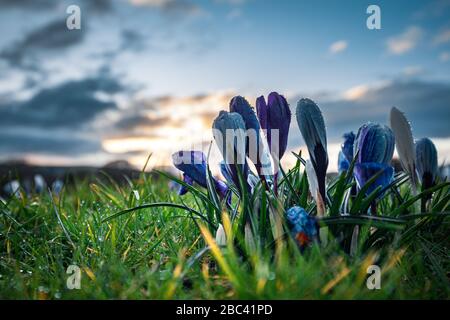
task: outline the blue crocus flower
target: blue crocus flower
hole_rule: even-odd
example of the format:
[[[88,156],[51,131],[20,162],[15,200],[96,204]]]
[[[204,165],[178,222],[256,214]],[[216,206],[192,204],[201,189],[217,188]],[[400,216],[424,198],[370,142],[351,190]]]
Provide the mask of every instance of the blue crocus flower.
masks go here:
[[[342,151],[339,151],[338,158],[338,173],[340,174],[343,172],[348,170],[350,166],[350,164],[346,157]]]
[[[325,181],[328,164],[327,145],[327,140],[324,120],[321,112],[318,106],[311,99],[301,99],[297,105],[297,121],[302,135],[308,149],[309,155],[316,173],[319,189],[322,199],[326,200],[325,187]]]
[[[206,158],[203,152],[199,151],[178,151],[172,155],[172,159],[175,167],[183,172],[183,181],[189,185],[193,185],[194,182],[205,188],[207,187],[206,172],[207,168],[206,163]],[[216,190],[221,197],[224,198],[227,192],[228,188],[225,183],[217,179],[213,178]],[[179,195],[185,195],[188,191],[185,186],[181,186],[179,191]]]
[[[353,159],[354,154],[353,151],[354,145],[355,135],[352,131],[348,133],[344,134],[343,139],[344,137],[344,141],[341,146],[341,151],[339,152],[338,159],[338,172],[341,173],[348,170]]]
[[[286,217],[291,234],[291,235],[296,241],[300,249],[302,250],[309,244],[314,241],[318,241],[319,226],[317,221],[314,216],[310,216],[304,209],[298,206],[294,206],[286,211]]]
[[[387,165],[379,163],[372,162],[370,163],[359,163],[355,164],[354,173],[357,182],[359,187],[362,188],[368,180],[381,171],[383,171],[374,182],[370,184],[366,193],[368,195],[372,193],[378,186],[386,187],[392,182],[394,174],[394,170],[392,166]]]
[[[428,138],[424,138],[416,141],[416,167],[419,178],[422,184],[422,188],[425,190],[433,186],[434,186],[436,177],[438,173],[438,163],[437,150],[433,142]]]
[[[354,154],[358,153],[354,170],[354,175],[359,188],[362,188],[370,178],[381,171],[383,172],[378,176],[375,182],[371,184],[366,193],[368,195],[379,186],[386,187],[392,182],[394,171],[390,163],[391,162],[395,146],[395,140],[392,130],[388,127],[373,123],[367,123],[360,128],[357,135],[354,146]]]
[[[342,145],[341,144],[341,149],[348,162],[351,163],[353,159],[354,155],[354,148],[355,134],[352,132],[348,132],[343,135],[344,141]]]
[[[360,127],[354,145],[354,155],[359,151],[357,162],[362,163],[373,162],[386,164],[390,164],[392,159],[395,147],[395,139],[392,130],[386,126],[369,122]]]
[[[221,111],[213,123],[213,136],[219,149],[224,159],[224,164],[220,166],[226,168],[229,176],[238,189],[240,185],[239,180],[238,170],[241,172],[243,180],[247,181],[248,174],[249,170],[246,158],[246,151],[245,153],[246,143],[245,124],[241,115],[233,112],[231,113],[225,111]]]
[[[276,157],[275,161],[279,162],[283,156],[287,148],[288,136],[291,119],[291,111],[289,105],[284,97],[276,92],[271,92],[268,97],[268,103],[266,103],[264,96],[257,98],[256,103],[256,107],[257,113],[262,129],[266,130],[266,134],[270,151],[272,152],[272,156]],[[274,133],[272,130],[278,130],[278,134],[277,141],[271,141]]]
[[[267,175],[271,173],[270,169],[271,167],[270,156],[263,143],[261,135],[261,128],[260,123],[253,109],[245,98],[241,96],[235,96],[230,102],[230,113],[238,113],[242,118],[244,122],[247,136],[246,139],[246,154],[255,165],[259,175]]]

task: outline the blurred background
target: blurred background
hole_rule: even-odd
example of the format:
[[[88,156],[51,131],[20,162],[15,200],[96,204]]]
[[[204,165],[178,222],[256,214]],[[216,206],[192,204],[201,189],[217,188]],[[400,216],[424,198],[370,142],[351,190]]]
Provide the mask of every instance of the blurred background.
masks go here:
[[[336,170],[337,154],[343,133],[356,130],[366,121],[387,123],[389,109],[394,105],[405,112],[412,123],[415,138],[431,137],[437,146],[441,164],[450,154],[450,0],[424,1],[347,1],[169,0],[0,0],[0,161],[45,166],[103,166],[109,163],[142,168],[149,154],[153,153],[148,168],[170,166],[172,152],[199,144],[207,151],[211,137],[211,123],[220,110],[226,110],[231,96],[244,95],[254,105],[256,97],[276,91],[286,96],[294,113],[299,97],[313,98],[322,109],[327,124],[331,171]],[[372,3],[381,7],[381,31],[366,28],[367,8]],[[81,8],[81,30],[67,30],[67,7],[73,3]],[[289,149],[306,151],[296,121],[293,116],[289,144]],[[294,157],[288,155],[284,158],[288,166]]]

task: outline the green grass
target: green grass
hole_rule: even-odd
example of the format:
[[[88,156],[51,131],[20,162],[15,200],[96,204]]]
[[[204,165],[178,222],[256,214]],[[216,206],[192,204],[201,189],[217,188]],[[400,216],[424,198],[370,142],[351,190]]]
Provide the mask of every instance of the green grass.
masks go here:
[[[352,187],[345,175],[329,182],[330,205],[325,218],[321,220],[323,243],[309,247],[302,255],[287,234],[282,212],[294,204],[302,205],[314,214],[315,205],[307,194],[307,180],[300,172],[301,161],[281,179],[279,199],[259,185],[253,196],[244,194],[235,215],[219,201],[213,191],[197,188],[182,198],[168,188],[169,179],[164,176],[143,177],[122,187],[108,180],[91,184],[83,181],[64,190],[60,197],[41,194],[9,199],[5,204],[0,203],[0,298],[5,299],[258,299],[397,299],[422,298],[426,299],[449,298],[450,242],[448,211],[450,189],[446,183],[438,185],[426,215],[416,215],[420,202],[420,196],[414,201],[406,178],[400,178],[378,203],[378,216],[367,216],[366,212],[371,203],[369,196],[352,198],[345,209],[353,214],[349,217],[341,217],[339,212],[344,204],[344,195]],[[375,263],[382,268],[380,291],[366,288],[367,267]],[[82,269],[81,290],[68,290],[66,269],[73,263]],[[219,249],[212,240],[219,221],[224,224],[228,239],[227,246]],[[244,239],[243,233],[246,214],[254,222],[252,244]],[[359,236],[352,241],[355,225],[359,225]],[[270,204],[269,210],[256,210],[266,204]],[[235,195],[233,205],[239,204]]]

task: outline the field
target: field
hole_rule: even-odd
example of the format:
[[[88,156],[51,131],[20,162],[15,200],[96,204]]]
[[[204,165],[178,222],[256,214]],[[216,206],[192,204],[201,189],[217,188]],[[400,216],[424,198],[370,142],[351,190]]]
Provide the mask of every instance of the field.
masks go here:
[[[182,198],[169,188],[169,178],[165,175],[144,175],[123,187],[106,178],[92,183],[82,181],[66,187],[59,196],[47,193],[27,195],[11,198],[2,203],[0,218],[0,299],[410,299],[414,298],[427,299],[449,298],[450,289],[449,280],[450,261],[449,220],[445,211],[448,207],[448,183],[438,184],[434,189],[434,195],[427,214],[416,215],[419,201],[414,201],[407,183],[398,175],[393,188],[397,193],[388,191],[378,205],[379,215],[375,217],[362,214],[363,207],[369,205],[362,199],[354,198],[350,208],[354,214],[348,219],[334,215],[335,206],[331,206],[321,221],[321,243],[310,246],[301,253],[295,244],[283,231],[284,223],[270,218],[271,227],[259,226],[252,244],[240,238],[238,217],[231,222],[226,210],[216,216],[214,207],[217,196],[205,189],[190,187],[192,191]],[[298,202],[313,212],[315,205],[308,195],[305,175],[300,173],[301,162],[282,177],[278,198],[260,188],[254,192],[261,201],[274,201],[284,209]],[[351,183],[345,184],[345,173],[327,184],[332,203],[342,203],[342,192],[351,187]],[[380,289],[370,290],[366,284],[368,276],[367,269],[369,265],[378,265],[381,269]],[[77,265],[81,271],[80,289],[68,289],[67,282],[71,274],[66,273],[69,265]],[[227,245],[219,248],[213,238],[220,218],[227,234]],[[354,237],[354,225],[359,225],[358,241],[352,241],[349,249],[348,239]],[[280,232],[280,239],[270,241],[273,232]],[[345,235],[340,243],[333,234]]]

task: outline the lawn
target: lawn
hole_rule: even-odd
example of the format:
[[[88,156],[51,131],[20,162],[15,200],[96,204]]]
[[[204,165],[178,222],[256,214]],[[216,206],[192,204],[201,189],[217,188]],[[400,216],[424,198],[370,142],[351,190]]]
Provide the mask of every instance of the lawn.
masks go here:
[[[83,181],[65,187],[60,195],[45,193],[12,197],[0,205],[0,298],[5,299],[408,299],[415,298],[426,299],[449,298],[449,226],[450,220],[444,212],[448,207],[448,184],[437,184],[427,215],[413,215],[420,201],[407,201],[413,198],[409,188],[400,174],[393,187],[378,204],[379,215],[375,217],[362,214],[367,199],[355,197],[348,206],[353,213],[349,219],[334,215],[334,211],[342,201],[342,192],[353,185],[345,182],[346,172],[328,182],[328,192],[334,205],[328,208],[325,217],[320,220],[322,242],[308,246],[302,253],[293,240],[284,232],[285,224],[281,219],[265,219],[272,227],[258,228],[253,244],[240,236],[238,217],[232,220],[223,208],[216,217],[216,206],[226,207],[225,203],[214,203],[214,193],[199,187],[182,197],[169,189],[169,179],[166,174],[143,175],[139,179],[120,186],[106,177],[90,183]],[[274,212],[285,209],[297,203],[314,212],[315,205],[307,191],[307,181],[300,169],[302,165],[300,159],[296,166],[282,176],[278,198],[258,185],[252,201],[274,201]],[[369,265],[378,265],[381,270],[380,289],[370,290],[366,284]],[[77,265],[81,272],[80,289],[68,289],[68,265]],[[226,246],[218,247],[213,238],[220,218],[228,238]],[[356,225],[360,225],[357,241],[353,241]],[[237,197],[233,197],[233,207]]]

